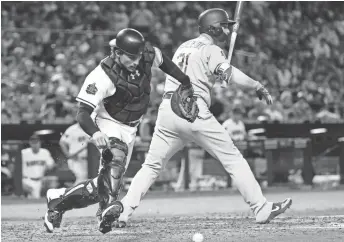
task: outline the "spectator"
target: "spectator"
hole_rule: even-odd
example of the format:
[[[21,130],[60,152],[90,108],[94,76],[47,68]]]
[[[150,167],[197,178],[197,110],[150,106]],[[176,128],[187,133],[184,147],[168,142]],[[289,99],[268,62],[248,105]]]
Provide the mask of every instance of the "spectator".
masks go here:
[[[271,120],[269,114],[265,111],[267,111],[265,107],[264,103],[260,102],[262,101],[258,101],[255,103],[255,107],[249,111],[248,116],[249,119],[256,122],[261,121]]]
[[[130,21],[129,26],[135,29],[136,29],[142,33],[147,33],[151,31],[151,27],[154,26],[154,16],[152,12],[147,8],[147,3],[143,1],[139,2],[138,3],[138,9],[133,10],[130,16]]]
[[[322,122],[327,122],[329,123],[336,122],[340,121],[340,115],[336,112],[333,104],[328,104],[330,105],[326,105],[321,111],[316,114],[316,118]]]
[[[54,114],[54,116],[57,120],[55,121],[60,122],[62,122],[60,120],[64,118],[69,112],[69,110],[73,110],[74,107],[69,96],[67,96],[67,90],[65,87],[61,86],[56,89],[56,90],[55,94],[51,95],[50,99],[46,100],[46,103],[42,105],[41,111],[40,118],[45,119],[47,116],[49,121],[51,117],[50,115]]]
[[[113,29],[116,33],[120,31],[121,29],[126,28],[128,27],[129,23],[129,18],[126,12],[126,7],[124,4],[120,4],[116,10],[116,11],[111,17],[112,20],[110,26],[113,26]]]
[[[245,125],[242,120],[243,116],[243,112],[239,107],[238,109],[237,107],[233,109],[232,116],[223,123],[222,125],[226,130],[234,142],[235,141],[240,141],[245,139],[247,135],[245,127]]]
[[[329,59],[330,57],[330,53],[331,51],[329,46],[326,42],[325,38],[323,37],[322,36],[318,42],[317,41],[314,47],[313,53],[316,58],[325,58]]]
[[[66,88],[67,99],[73,99],[90,66],[96,66],[102,58],[107,47],[108,40],[114,37],[117,30],[129,26],[140,28],[145,32],[145,38],[163,49],[170,57],[179,43],[198,34],[197,17],[205,8],[222,7],[232,16],[235,4],[224,2],[167,2],[141,3],[122,2],[118,4],[110,4],[106,2],[88,2],[77,4],[73,2],[33,3],[22,2],[15,4],[5,1],[2,5],[2,69],[2,83],[10,84],[2,94],[2,112],[3,122],[17,123],[23,120],[32,122],[37,120],[37,97],[55,101],[56,89],[62,86]],[[267,113],[276,112],[277,117],[269,117],[279,119],[281,111],[285,122],[291,121],[285,113],[294,113],[293,105],[300,101],[294,94],[301,91],[305,99],[296,105],[305,105],[301,102],[308,102],[310,106],[309,114],[320,113],[326,103],[333,102],[342,121],[341,103],[344,103],[343,95],[335,93],[343,88],[344,46],[342,42],[344,35],[343,21],[344,15],[335,4],[322,2],[302,3],[296,5],[292,2],[266,2],[248,4],[242,17],[239,36],[241,40],[236,45],[232,62],[250,75],[264,82],[285,110],[270,110],[265,107]],[[240,96],[240,92],[236,91],[227,96],[223,90],[212,108],[219,113],[218,118],[223,120],[226,112],[233,106],[227,99],[241,103],[247,113],[255,113],[257,108],[252,99]],[[58,113],[56,109],[48,108],[43,120],[45,122],[73,122],[72,109],[65,109],[65,116]],[[160,102],[162,82],[159,72],[153,72],[152,97],[154,102]],[[291,92],[292,96],[287,105],[285,98],[279,98],[280,92]],[[302,88],[304,83],[315,88]]]
[[[266,113],[270,118],[270,121],[277,121],[282,122],[286,119],[285,118],[283,114],[283,109],[282,105],[279,101],[275,101],[271,106],[267,108]]]
[[[280,87],[283,88],[289,87],[291,83],[292,74],[289,69],[285,62],[281,62],[280,67],[277,72],[277,75],[279,82]]]

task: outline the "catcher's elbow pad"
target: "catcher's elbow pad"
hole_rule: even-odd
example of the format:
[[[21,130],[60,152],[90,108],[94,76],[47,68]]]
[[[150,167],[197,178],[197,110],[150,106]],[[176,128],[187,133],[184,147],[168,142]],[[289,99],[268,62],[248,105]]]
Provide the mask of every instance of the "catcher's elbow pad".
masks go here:
[[[220,80],[220,81],[224,81],[228,83],[229,83],[230,80],[232,76],[232,67],[229,63],[225,62],[221,63],[215,68],[214,74],[218,76]]]

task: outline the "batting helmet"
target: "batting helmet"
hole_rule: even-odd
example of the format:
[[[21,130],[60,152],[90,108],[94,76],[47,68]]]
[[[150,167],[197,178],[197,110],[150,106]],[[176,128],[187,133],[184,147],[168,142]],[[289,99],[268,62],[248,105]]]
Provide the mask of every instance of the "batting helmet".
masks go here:
[[[110,47],[114,47],[119,49],[125,53],[125,54],[133,56],[142,54],[144,47],[145,43],[145,39],[141,33],[134,29],[128,28],[122,30],[117,34],[116,39],[111,40],[109,44],[110,44]]]
[[[209,9],[201,13],[198,19],[198,22],[200,33],[206,33],[214,37],[218,37],[222,35],[223,31],[222,26],[219,26],[217,24],[229,26],[229,25],[233,25],[237,22],[233,20],[230,20],[228,14],[225,10],[218,8],[212,8],[214,9]]]

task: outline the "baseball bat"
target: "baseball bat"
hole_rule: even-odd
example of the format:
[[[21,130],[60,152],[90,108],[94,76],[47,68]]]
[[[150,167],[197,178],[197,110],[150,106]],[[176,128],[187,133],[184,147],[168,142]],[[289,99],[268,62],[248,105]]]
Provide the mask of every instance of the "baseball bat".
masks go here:
[[[240,23],[240,18],[244,3],[243,1],[238,1],[236,5],[234,19],[236,22],[233,26],[229,47],[228,56],[227,58],[229,63],[231,62],[233,52],[236,39]],[[224,80],[222,83],[221,87],[227,87],[228,85],[228,83]]]

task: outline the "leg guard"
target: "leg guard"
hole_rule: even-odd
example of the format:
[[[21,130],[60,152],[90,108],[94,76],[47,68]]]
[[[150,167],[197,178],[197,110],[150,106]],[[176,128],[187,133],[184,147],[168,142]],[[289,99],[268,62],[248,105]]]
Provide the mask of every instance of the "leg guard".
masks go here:
[[[123,176],[125,172],[126,159],[128,152],[128,146],[122,141],[114,137],[110,137],[110,143],[111,149],[104,149],[102,153],[102,168],[99,173],[98,180],[98,192],[100,199],[100,209],[104,208],[112,202],[117,200],[120,192],[122,181]]]
[[[73,187],[66,189],[65,193],[60,197],[49,201],[48,206],[49,210],[62,212],[77,208],[83,208],[88,206],[99,202],[99,199],[97,187],[95,185],[93,180],[88,180],[78,184]]]

